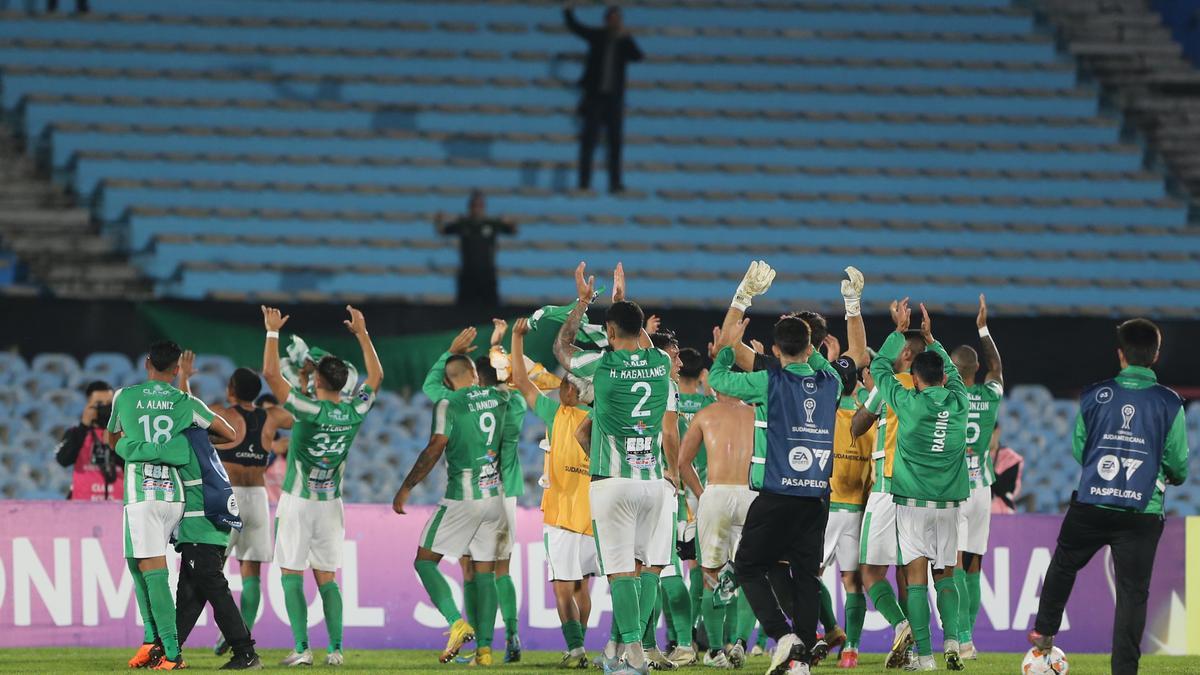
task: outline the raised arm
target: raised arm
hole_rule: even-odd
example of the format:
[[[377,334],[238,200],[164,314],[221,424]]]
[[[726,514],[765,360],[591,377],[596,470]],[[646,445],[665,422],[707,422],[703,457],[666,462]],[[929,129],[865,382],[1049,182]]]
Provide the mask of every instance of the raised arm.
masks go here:
[[[883,401],[897,411],[901,410],[912,397],[912,393],[901,385],[895,377],[893,362],[903,348],[905,341],[904,333],[898,330],[890,334],[875,358],[871,361],[870,370],[876,385],[876,390]]]
[[[728,335],[739,323],[744,333],[745,321],[745,310],[751,305],[753,298],[767,292],[777,273],[764,261],[752,261],[736,291],[721,327],[721,335]],[[743,370],[749,372],[753,370],[754,360],[754,350],[742,343],[740,334],[735,342],[724,342],[717,346],[730,346],[735,352],[735,363]]]
[[[350,319],[343,321],[347,328],[356,338],[362,351],[363,358],[367,372],[365,385],[373,391],[378,391],[384,377],[382,366],[367,330],[363,314],[357,309],[347,304],[346,308],[350,315]]]
[[[734,351],[726,345],[721,348],[717,355],[709,374],[709,385],[712,389],[725,395],[738,398],[749,403],[765,403],[766,386],[768,375],[767,371],[762,371],[743,373],[731,373],[731,367],[734,361]]]
[[[422,391],[435,403],[448,397],[452,390],[445,383],[445,363],[453,355],[465,355],[477,348],[473,344],[477,335],[477,329],[469,327],[462,330],[452,341],[448,350],[442,354],[430,369],[422,385]]]
[[[526,366],[524,362],[524,352],[523,343],[525,335],[529,332],[528,319],[522,318],[517,320],[513,327],[511,344],[512,350],[510,361],[511,365],[512,381],[528,405],[531,410],[536,406],[537,398],[541,395],[539,390],[529,379]]]
[[[579,22],[574,15],[574,8],[568,4],[563,10],[564,21],[567,28],[576,35],[586,40],[590,40],[592,36],[596,33],[598,29],[588,27]]]
[[[996,382],[1003,385],[1003,375],[1001,358],[994,340],[987,327],[987,310],[985,296],[981,292],[980,297],[980,307],[977,319],[977,326],[980,336],[983,359],[987,366],[986,382]]]
[[[261,306],[266,332],[264,348],[262,374],[273,394],[281,406],[285,404],[290,395],[290,386],[286,380],[281,374],[279,352],[279,331],[287,322],[289,316],[281,314],[279,309]]]
[[[553,352],[560,365],[569,372],[571,368],[571,357],[580,350],[573,342],[582,322],[582,318],[594,296],[595,282],[594,276],[584,278],[586,263],[580,262],[575,271],[575,278],[577,297],[575,304],[562,325],[553,346]]]
[[[926,350],[935,352],[942,358],[944,373],[946,377],[946,388],[957,395],[966,396],[966,387],[961,375],[942,345],[932,337],[931,319],[925,306],[922,302],[920,306],[922,314],[922,325],[921,330],[927,346]]]
[[[286,454],[286,439],[277,439],[284,442],[284,452],[280,453],[277,449],[276,437],[280,429],[291,429],[294,419],[287,412],[277,407],[267,409],[266,419],[264,423],[259,441],[260,447],[271,450],[277,454]]]
[[[857,364],[867,363],[869,356],[865,326],[861,314],[861,299],[865,281],[861,272],[853,266],[849,266],[845,268],[846,278],[841,283],[841,292],[844,303],[847,326],[847,347],[845,354]],[[834,360],[831,355],[830,360]]]

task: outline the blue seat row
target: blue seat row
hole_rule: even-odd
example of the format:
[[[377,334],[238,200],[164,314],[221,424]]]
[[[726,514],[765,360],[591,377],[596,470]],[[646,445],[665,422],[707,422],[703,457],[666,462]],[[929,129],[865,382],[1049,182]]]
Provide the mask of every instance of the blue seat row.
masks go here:
[[[547,161],[576,161],[578,149],[574,136],[417,133],[372,134],[348,131],[302,130],[292,133],[237,127],[175,129],[56,125],[48,136],[50,157],[54,169],[63,170],[77,152],[130,152],[325,155],[355,156],[366,160],[374,158],[426,157],[437,159],[466,158],[515,161],[537,158]],[[640,135],[627,136],[624,155],[628,162],[689,162],[788,165],[810,167],[1019,170],[1034,168],[1051,171],[1138,171],[1142,165],[1142,151],[1134,145],[1084,145],[998,146],[965,143],[959,146],[905,143],[862,143],[850,146],[816,140],[804,143],[743,144],[736,137],[690,138],[675,136],[658,138]]]
[[[481,54],[468,48],[461,50],[369,50],[307,51],[302,48],[244,49],[230,50],[221,45],[47,41],[17,39],[0,39],[0,64],[7,66],[73,68],[84,62],[95,68],[136,69],[152,62],[155,68],[328,76],[406,75],[451,76],[553,78],[573,83],[581,73],[580,52],[534,52],[526,49],[515,52]],[[928,61],[888,57],[872,60],[856,57],[837,59],[826,56],[764,60],[755,62],[728,62],[688,56],[648,54],[647,59],[630,70],[631,83],[696,78],[700,67],[705,81],[851,85],[1004,87],[1053,90],[1072,88],[1077,82],[1075,70],[1064,63]]]
[[[81,195],[91,195],[103,180],[137,180],[145,176],[178,181],[226,181],[386,185],[394,183],[505,189],[528,188],[560,190],[572,184],[575,169],[571,163],[512,162],[501,164],[473,161],[466,165],[447,163],[428,165],[419,158],[363,163],[355,158],[299,158],[267,156],[243,159],[201,156],[188,156],[178,159],[162,159],[151,156],[107,155],[82,155],[75,161],[73,187]],[[758,192],[858,193],[891,194],[900,196],[927,195],[942,198],[961,196],[1011,196],[1021,198],[1069,198],[1158,200],[1165,197],[1163,179],[1151,174],[996,172],[981,176],[952,171],[931,172],[926,175],[910,175],[908,170],[859,169],[849,172],[793,169],[794,173],[755,172],[747,177],[747,186]],[[649,171],[649,166],[626,164],[625,174],[629,183],[644,191],[673,190],[728,190],[730,183],[729,172],[713,164],[707,171]]]

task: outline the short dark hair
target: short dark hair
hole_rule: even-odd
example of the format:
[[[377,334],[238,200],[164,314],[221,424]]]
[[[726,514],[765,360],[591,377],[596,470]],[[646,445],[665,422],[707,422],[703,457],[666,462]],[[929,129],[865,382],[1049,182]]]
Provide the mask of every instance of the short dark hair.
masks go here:
[[[809,326],[810,334],[810,344],[815,346],[823,344],[829,333],[826,319],[818,312],[807,310],[795,312],[794,316],[801,319]]]
[[[1154,364],[1161,344],[1161,331],[1152,321],[1142,318],[1133,318],[1118,325],[1117,330],[1118,343],[1128,365],[1148,367]]]
[[[317,364],[317,374],[332,391],[340,391],[345,385],[349,376],[349,369],[346,363],[338,357],[327,353]]]
[[[923,333],[919,330],[915,329],[904,330],[905,346],[912,351],[920,353],[926,349],[926,345]]]
[[[632,301],[619,301],[611,304],[606,312],[605,322],[613,324],[619,337],[629,338],[637,336],[642,329],[644,322],[644,313],[638,304]]]
[[[97,380],[89,383],[85,388],[85,395],[90,397],[94,393],[100,391],[111,391],[112,387],[105,381],[101,380]]]
[[[148,351],[148,358],[152,367],[159,372],[165,372],[177,364],[182,354],[182,349],[174,341],[160,341],[151,345]]]
[[[664,350],[669,347],[672,343],[678,345],[678,341],[675,332],[669,329],[661,328],[650,336],[651,342],[654,347],[658,349]]]
[[[808,324],[800,318],[793,316],[784,316],[776,323],[773,330],[773,337],[774,343],[784,355],[794,357],[802,355],[811,344],[810,340],[811,332]]]
[[[681,364],[679,372],[680,377],[691,379],[698,379],[705,367],[705,357],[696,349],[690,347],[681,349],[679,353]]]
[[[238,401],[253,401],[261,393],[262,387],[262,382],[258,374],[252,370],[243,367],[235,370],[230,378],[229,385]]]
[[[265,393],[258,397],[255,402],[255,407],[261,408],[268,404],[275,406],[278,406],[278,399],[271,393]]]
[[[494,386],[499,384],[499,380],[497,371],[492,365],[489,356],[484,355],[477,358],[474,362],[481,386]]]
[[[914,358],[911,369],[913,376],[928,385],[939,384],[942,380],[944,372],[944,362],[941,356],[933,351],[923,351]]]

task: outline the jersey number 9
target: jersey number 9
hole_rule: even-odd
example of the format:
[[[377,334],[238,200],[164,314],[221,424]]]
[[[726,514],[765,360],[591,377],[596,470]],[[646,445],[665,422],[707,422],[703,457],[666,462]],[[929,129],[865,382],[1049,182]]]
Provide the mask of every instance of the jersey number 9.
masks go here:
[[[481,431],[487,435],[487,440],[486,444],[490,446],[493,441],[496,428],[496,418],[494,414],[490,412],[486,412],[481,415],[479,419],[479,426]]]

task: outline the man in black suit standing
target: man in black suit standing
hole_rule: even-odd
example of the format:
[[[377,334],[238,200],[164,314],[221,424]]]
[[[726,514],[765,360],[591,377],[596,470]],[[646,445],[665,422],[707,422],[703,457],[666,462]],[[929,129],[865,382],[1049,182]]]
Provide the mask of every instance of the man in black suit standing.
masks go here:
[[[570,3],[564,7],[564,16],[567,28],[589,43],[585,68],[579,84],[583,92],[578,108],[582,124],[580,136],[580,151],[578,171],[580,189],[590,189],[593,155],[601,125],[606,129],[607,163],[609,178],[609,192],[622,192],[621,165],[622,136],[627,63],[643,60],[643,53],[623,25],[621,9],[614,5],[607,8],[602,29],[585,26],[576,20]]]

